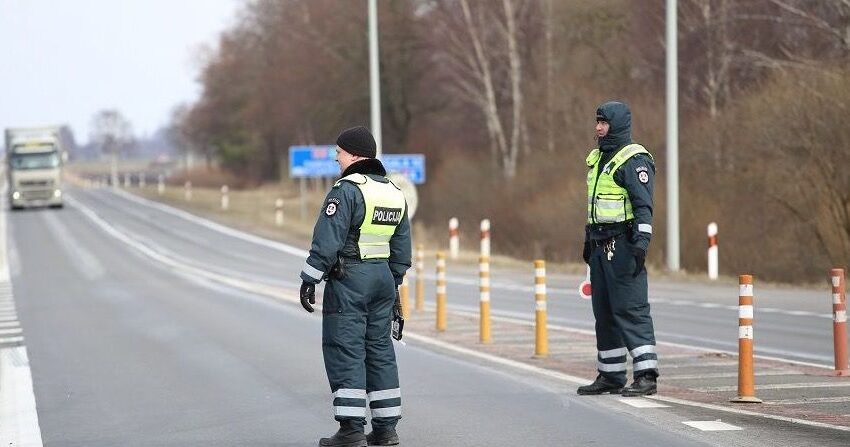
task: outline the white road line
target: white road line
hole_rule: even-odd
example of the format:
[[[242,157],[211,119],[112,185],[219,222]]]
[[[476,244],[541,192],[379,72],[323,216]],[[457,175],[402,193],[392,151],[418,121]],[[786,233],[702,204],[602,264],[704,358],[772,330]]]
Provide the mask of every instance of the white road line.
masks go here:
[[[21,328],[15,328],[13,329],[0,329],[0,336],[8,336],[19,335],[23,332]]]
[[[75,201],[77,207],[82,213],[112,236],[157,261],[163,262],[172,266],[182,267],[180,274],[193,274],[205,279],[211,279],[220,283],[260,295],[267,296],[292,303],[299,302],[294,294],[282,293],[278,289],[231,279],[217,274],[211,274],[200,269],[190,268],[176,264],[165,256],[155,252],[136,242],[125,234],[121,233],[86,207]],[[426,336],[410,332],[406,334],[408,338],[445,350],[503,365],[516,369],[531,372],[577,385],[590,384],[591,380],[551,370],[454,345]],[[742,414],[770,419],[844,431],[850,431],[850,427],[846,427],[798,419],[751,412],[714,405],[654,395],[650,397],[654,400],[683,405],[709,409],[737,414]]]
[[[816,388],[837,388],[850,387],[850,382],[841,382],[836,381],[832,382],[817,382],[795,383],[771,384],[757,385],[756,390],[770,390],[793,389]],[[692,390],[704,392],[719,392],[736,391],[738,386],[716,386],[714,387],[688,387]]]
[[[21,447],[42,447],[42,441],[33,389],[32,377],[25,345],[0,349],[0,444]],[[6,287],[11,297],[10,270],[10,260],[14,269],[18,259],[12,259],[12,255],[17,256],[17,253],[13,251],[14,245],[7,242],[7,208],[5,191],[8,187],[4,181],[0,195],[0,285]],[[16,335],[11,337],[0,337],[0,346],[23,342],[20,329],[0,330],[0,335]]]
[[[25,347],[19,347],[0,349],[0,418],[3,422],[0,426],[0,441],[4,445],[18,446],[23,447],[42,446],[42,439],[38,419],[30,369]]]
[[[657,402],[642,398],[623,398],[617,400],[621,402],[636,408],[668,408],[671,406]]]
[[[0,316],[0,322],[7,322],[18,321],[16,314],[11,316]]]
[[[685,421],[682,423],[691,427],[696,428],[702,431],[724,431],[743,430],[742,428],[737,426],[726,423],[719,421]]]
[[[282,243],[237,230],[197,216],[185,211],[149,200],[120,190],[112,190],[113,193],[126,199],[161,211],[176,216],[226,235],[230,236],[287,253],[300,258],[306,258],[308,254],[307,250],[301,249]]]
[[[830,403],[839,403],[850,402],[850,396],[840,396],[836,397],[805,398],[799,399],[791,399],[777,400],[765,401],[765,404],[770,405],[794,405],[807,404]]]
[[[17,321],[12,321],[4,322],[0,321],[0,328],[4,328],[19,327],[20,323]]]
[[[656,395],[646,397],[650,399],[670,403],[730,413],[733,414],[757,417],[803,425],[822,428],[832,429],[841,431],[850,432],[850,427],[836,425],[790,417],[759,413],[751,411],[717,405],[685,400],[656,394]]]

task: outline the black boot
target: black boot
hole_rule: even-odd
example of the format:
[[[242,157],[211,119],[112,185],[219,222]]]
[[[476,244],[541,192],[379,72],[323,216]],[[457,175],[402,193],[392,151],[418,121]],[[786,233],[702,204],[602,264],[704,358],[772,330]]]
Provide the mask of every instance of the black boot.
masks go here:
[[[369,446],[384,446],[399,445],[399,438],[395,429],[393,428],[374,428],[366,437]]]
[[[335,434],[328,438],[321,438],[319,442],[319,446],[324,447],[332,446],[335,447],[367,447],[366,435],[356,426],[348,422],[340,422],[340,428]]]
[[[621,392],[623,388],[623,385],[612,381],[600,374],[592,384],[578,387],[577,392],[580,395],[598,395],[608,393],[616,394]]]
[[[655,377],[650,375],[645,375],[636,378],[631,385],[622,390],[622,395],[628,397],[644,396],[656,394],[657,390],[657,382]]]

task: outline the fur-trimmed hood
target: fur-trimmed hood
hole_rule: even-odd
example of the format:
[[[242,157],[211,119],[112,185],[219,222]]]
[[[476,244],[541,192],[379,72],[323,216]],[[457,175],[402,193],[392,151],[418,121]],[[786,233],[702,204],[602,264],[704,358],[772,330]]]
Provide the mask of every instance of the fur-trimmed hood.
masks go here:
[[[355,173],[362,174],[370,174],[382,176],[386,176],[387,172],[380,160],[373,158],[367,158],[356,162],[351,165],[342,173],[341,178]]]

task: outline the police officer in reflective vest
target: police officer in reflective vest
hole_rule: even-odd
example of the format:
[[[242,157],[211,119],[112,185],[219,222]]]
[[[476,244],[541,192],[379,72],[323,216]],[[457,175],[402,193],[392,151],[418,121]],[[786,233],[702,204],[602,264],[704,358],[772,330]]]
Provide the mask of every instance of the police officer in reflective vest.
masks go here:
[[[598,352],[597,362],[598,376],[592,384],[577,388],[578,394],[589,395],[608,393],[621,393],[625,396],[639,396],[655,394],[658,369],[655,338],[647,292],[647,273],[644,267],[647,249],[652,233],[653,189],[655,170],[653,158],[645,148],[631,141],[631,114],[627,105],[620,102],[607,102],[598,108],[596,114],[596,134],[599,147],[592,150],[586,161],[588,168],[587,180],[588,208],[583,258],[590,267],[593,306]],[[627,355],[632,356],[634,381],[626,388]]]
[[[401,398],[396,360],[391,338],[392,321],[400,318],[397,289],[411,264],[411,243],[406,201],[401,190],[388,179],[382,163],[376,159],[376,143],[369,130],[362,126],[344,130],[337,139],[337,159],[343,174],[327,195],[313,233],[312,246],[301,273],[301,304],[311,313],[315,302],[315,284],[327,279],[322,302],[323,324],[322,348],[325,366],[333,398],[334,415],[340,426],[334,436],[320,439],[319,446],[397,445],[399,441],[395,428],[401,416]],[[372,432],[364,436],[368,403],[371,414]],[[400,339],[400,334],[393,330],[393,336]]]

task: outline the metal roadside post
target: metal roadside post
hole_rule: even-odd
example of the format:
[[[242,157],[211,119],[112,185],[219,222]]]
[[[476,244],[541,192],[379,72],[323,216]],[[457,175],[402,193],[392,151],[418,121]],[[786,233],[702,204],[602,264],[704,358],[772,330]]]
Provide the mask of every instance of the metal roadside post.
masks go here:
[[[738,383],[738,397],[731,399],[730,402],[737,403],[760,403],[763,401],[755,397],[755,389],[753,357],[753,332],[754,310],[753,277],[749,275],[739,275],[739,360]]]
[[[832,287],[833,321],[834,345],[834,375],[839,376],[850,376],[850,359],[848,355],[848,343],[846,301],[846,292],[845,273],[843,269],[832,269],[830,272]]]
[[[192,185],[191,181],[186,181],[184,185],[184,197],[186,201],[191,201],[192,199]]]
[[[165,190],[164,178],[164,174],[159,174],[158,177],[158,182],[157,187],[158,195],[163,195]]]
[[[534,260],[535,274],[535,287],[534,285],[536,326],[535,335],[535,357],[544,357],[548,356],[547,310],[546,301],[546,283],[545,279],[546,275],[545,264],[545,260]]]

